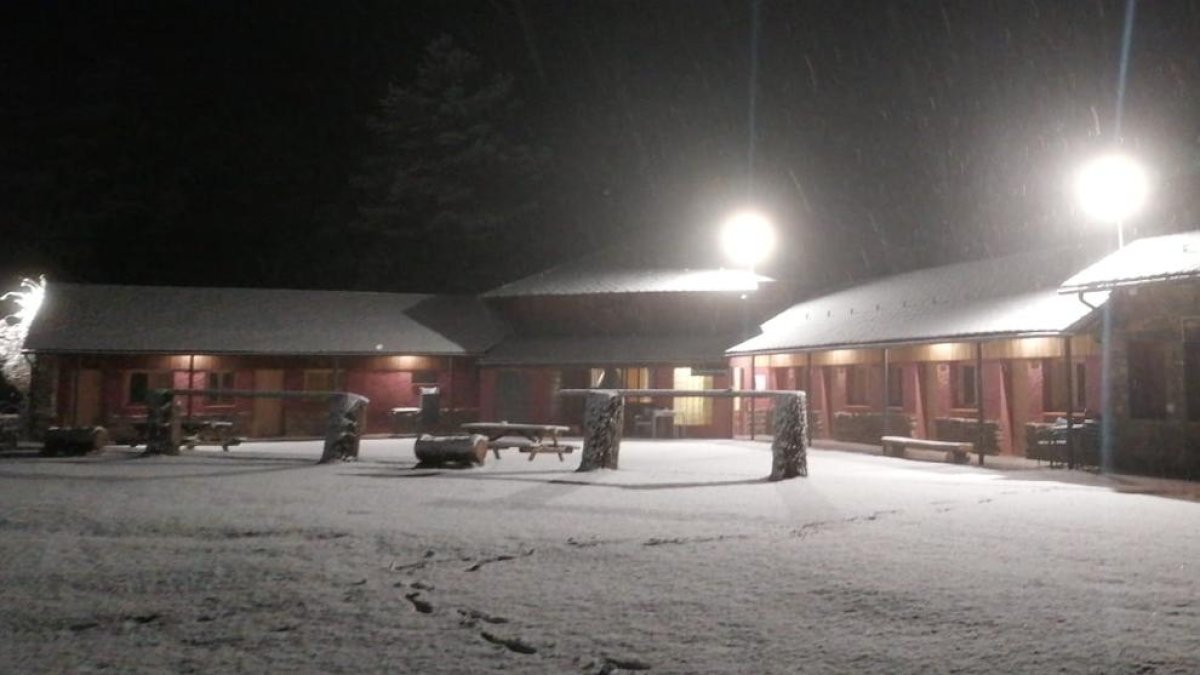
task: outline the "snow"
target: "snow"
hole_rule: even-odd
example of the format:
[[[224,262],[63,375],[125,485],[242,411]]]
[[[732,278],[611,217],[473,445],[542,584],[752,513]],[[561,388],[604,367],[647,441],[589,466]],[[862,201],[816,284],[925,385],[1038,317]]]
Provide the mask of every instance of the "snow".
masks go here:
[[[62,459],[10,456],[0,458],[0,669],[12,672],[465,672],[600,673],[648,665],[653,673],[930,672],[1200,672],[1199,502],[1131,491],[1194,491],[1180,485],[1046,469],[1002,470],[906,460],[820,449],[809,451],[810,477],[768,484],[770,453],[766,444],[734,441],[625,441],[619,471],[573,473],[579,457],[506,455],[471,470],[414,469],[410,439],[367,440],[357,463],[316,466],[320,443],[253,443],[227,453],[206,448],[178,457],[144,458],[115,447],[93,457]]]

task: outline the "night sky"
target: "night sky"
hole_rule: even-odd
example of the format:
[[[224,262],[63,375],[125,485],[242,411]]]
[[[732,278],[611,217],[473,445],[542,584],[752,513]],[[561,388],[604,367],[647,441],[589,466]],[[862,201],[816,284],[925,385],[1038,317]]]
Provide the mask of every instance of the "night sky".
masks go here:
[[[930,2],[762,0],[755,2],[550,0],[269,2],[17,2],[0,9],[0,224],[0,279],[45,272],[51,279],[97,282],[428,291],[474,291],[597,251],[671,264],[715,265],[715,228],[730,210],[752,203],[772,215],[784,241],[765,272],[816,288],[919,266],[1083,240],[1116,239],[1080,215],[1068,191],[1068,176],[1082,161],[1113,144],[1124,2],[1071,0]],[[353,226],[359,213],[352,179],[377,142],[366,127],[389,83],[410,85],[427,44],[444,34],[475,55],[485,71],[512,75],[515,91],[504,131],[550,158],[532,189],[537,207],[486,242],[427,234],[378,238]],[[1154,173],[1150,207],[1128,224],[1135,237],[1200,227],[1200,2],[1156,0],[1139,2],[1133,32],[1122,140]]]

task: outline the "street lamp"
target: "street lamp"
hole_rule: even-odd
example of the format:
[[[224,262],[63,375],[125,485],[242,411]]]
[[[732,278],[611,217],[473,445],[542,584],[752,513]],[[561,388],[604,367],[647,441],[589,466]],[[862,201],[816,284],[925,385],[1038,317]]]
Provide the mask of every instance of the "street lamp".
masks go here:
[[[1141,208],[1145,202],[1149,188],[1146,172],[1139,163],[1127,156],[1119,154],[1110,154],[1096,159],[1085,165],[1077,175],[1075,185],[1076,195],[1083,210],[1090,218],[1117,225],[1118,246],[1123,247],[1123,222]]]
[[[743,211],[735,214],[725,221],[721,231],[721,243],[726,256],[736,265],[752,270],[770,254],[775,244],[775,233],[768,219],[760,213],[752,211]]]

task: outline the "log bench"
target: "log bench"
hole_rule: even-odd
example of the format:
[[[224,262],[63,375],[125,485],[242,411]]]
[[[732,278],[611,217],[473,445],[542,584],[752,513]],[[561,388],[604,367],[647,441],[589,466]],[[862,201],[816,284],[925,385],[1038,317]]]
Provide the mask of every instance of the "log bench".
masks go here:
[[[882,436],[881,441],[884,456],[904,457],[905,449],[910,448],[938,451],[946,451],[946,460],[958,463],[965,463],[968,459],[968,453],[975,451],[972,443],[929,440],[898,436]]]

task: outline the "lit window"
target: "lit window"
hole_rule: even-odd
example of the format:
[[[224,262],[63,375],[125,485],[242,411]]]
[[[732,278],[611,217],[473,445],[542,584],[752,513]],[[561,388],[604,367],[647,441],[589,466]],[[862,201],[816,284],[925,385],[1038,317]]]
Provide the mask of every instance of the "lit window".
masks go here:
[[[675,412],[675,424],[681,426],[705,426],[713,424],[713,399],[696,397],[682,398],[673,398],[672,406]],[[702,390],[713,389],[713,377],[709,375],[694,375],[690,367],[674,368],[673,379],[673,388],[681,390]]]

